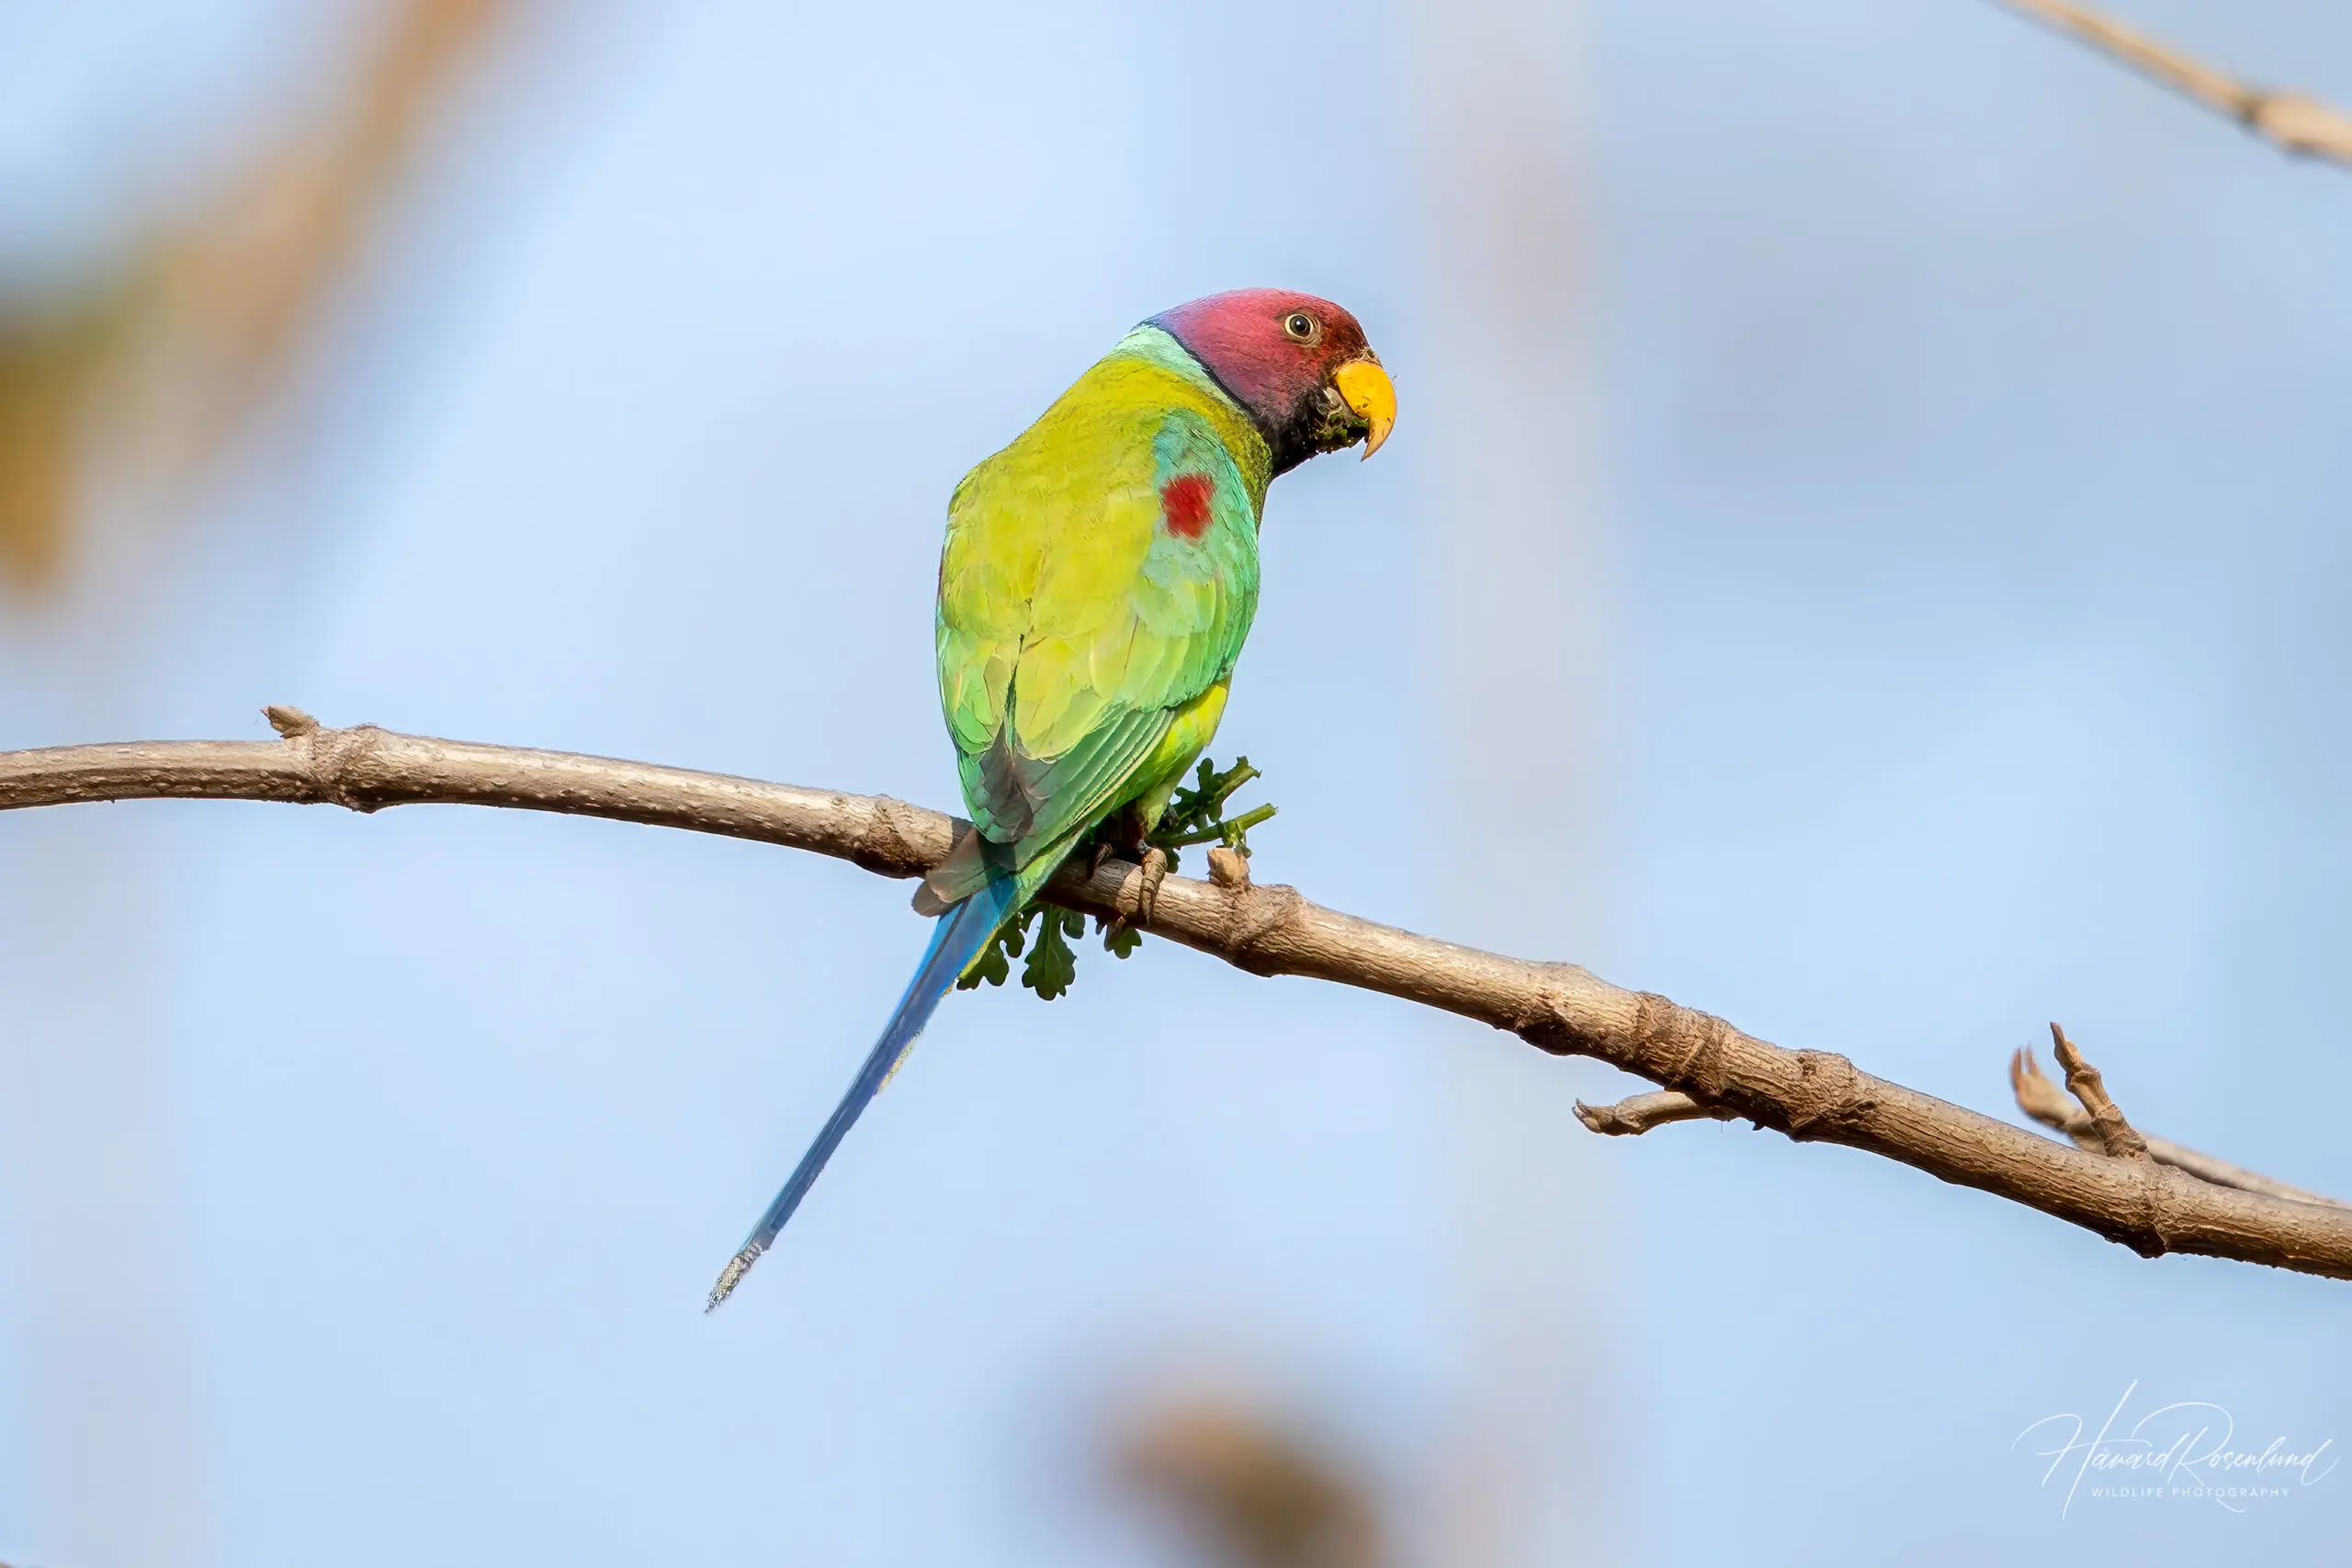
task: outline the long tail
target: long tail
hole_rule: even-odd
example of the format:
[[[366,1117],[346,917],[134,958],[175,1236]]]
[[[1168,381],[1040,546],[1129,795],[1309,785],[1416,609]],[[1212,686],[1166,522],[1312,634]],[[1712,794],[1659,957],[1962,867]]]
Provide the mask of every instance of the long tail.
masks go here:
[[[779,1234],[857,1119],[903,1058],[938,1005],[1017,902],[1022,889],[1013,877],[1001,875],[956,904],[938,920],[927,953],[854,1082],[791,1176],[715,1283],[706,1311],[716,1310]]]

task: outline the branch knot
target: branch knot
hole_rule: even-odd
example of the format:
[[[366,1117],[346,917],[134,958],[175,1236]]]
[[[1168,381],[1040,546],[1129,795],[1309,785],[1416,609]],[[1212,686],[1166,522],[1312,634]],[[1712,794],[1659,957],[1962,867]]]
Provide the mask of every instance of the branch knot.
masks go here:
[[[1265,950],[1270,938],[1299,919],[1306,903],[1295,887],[1287,885],[1244,885],[1223,888],[1230,912],[1227,936],[1220,947],[1228,961],[1245,971],[1263,976],[1276,973],[1279,965]]]
[[[354,775],[387,732],[374,725],[362,725],[345,729],[327,728],[304,710],[289,705],[269,705],[261,711],[282,740],[300,750],[305,776],[313,802],[335,805],[365,815],[386,804],[356,784]]]
[[[1860,1089],[1864,1077],[1848,1058],[1839,1053],[1801,1050],[1795,1053],[1798,1070],[1797,1085],[1788,1097],[1787,1135],[1793,1141],[1804,1141],[1813,1135],[1810,1129],[1825,1123],[1833,1129],[1875,1108],[1875,1100]]]
[[[1724,1021],[1698,1010],[1682,1007],[1661,995],[1639,992],[1633,1032],[1636,1050],[1650,1060],[1650,1066],[1639,1069],[1664,1087],[1686,1092],[1703,1104],[1722,1102],[1729,1083],[1725,1066],[1726,1046],[1737,1035]]]
[[[290,742],[306,748],[313,786],[321,801],[368,815],[387,804],[370,786],[365,776],[366,764],[372,760],[387,732],[377,726],[366,724],[340,729],[322,727],[312,721],[311,728],[289,737]]]

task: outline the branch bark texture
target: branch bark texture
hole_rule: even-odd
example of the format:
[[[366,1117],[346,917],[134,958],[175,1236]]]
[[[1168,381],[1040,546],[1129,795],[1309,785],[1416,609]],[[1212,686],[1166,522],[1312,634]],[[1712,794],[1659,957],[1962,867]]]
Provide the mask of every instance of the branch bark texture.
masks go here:
[[[1660,996],[1624,990],[1574,964],[1521,961],[1318,908],[1290,887],[1167,875],[1144,910],[1142,868],[1112,860],[1092,870],[1069,866],[1047,889],[1055,902],[1129,922],[1261,976],[1295,975],[1374,991],[1505,1029],[1548,1054],[1590,1055],[1711,1109],[1800,1140],[1841,1144],[2024,1204],[2154,1257],[2167,1252],[2199,1254],[2352,1279],[2352,1211],[2215,1184],[2158,1161],[2094,1155],[1863,1072],[1842,1055],[1779,1047]],[[295,709],[269,709],[277,741],[154,741],[0,752],[0,808],[150,798],[243,799],[334,805],[363,812],[409,804],[461,804],[592,816],[751,840],[834,856],[885,876],[915,878],[945,856],[963,824],[947,815],[893,800],[587,756],[437,739],[373,728],[326,729]]]

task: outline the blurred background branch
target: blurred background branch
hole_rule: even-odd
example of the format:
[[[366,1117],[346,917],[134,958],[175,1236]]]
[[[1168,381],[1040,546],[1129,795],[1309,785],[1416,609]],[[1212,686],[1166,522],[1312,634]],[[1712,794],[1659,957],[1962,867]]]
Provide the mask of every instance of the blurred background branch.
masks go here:
[[[2259,88],[2245,84],[2178,50],[2072,0],[1995,0],[1998,3],[2075,39],[2146,76],[2234,120],[2289,153],[2321,158],[2352,167],[2352,118],[2313,96],[2298,91]]]
[[[1343,1460],[1303,1430],[1229,1401],[1195,1398],[1148,1409],[1117,1444],[1117,1471],[1127,1485],[1161,1507],[1204,1556],[1228,1568],[1381,1568],[1386,1560],[1374,1494]]]
[[[303,657],[311,639],[303,606],[356,534],[368,461],[396,468],[395,391],[440,339],[427,302],[467,276],[464,235],[435,232],[449,192],[479,179],[495,99],[479,89],[524,0],[364,0],[198,4],[0,7],[0,709],[12,734],[170,727],[172,711],[213,707],[241,665]],[[127,819],[12,823],[0,849],[0,1545],[12,1554],[88,1568],[199,1568],[218,1561],[224,1396],[196,1284],[208,1266],[186,1179],[191,1140],[174,1089],[178,1041],[168,1024],[183,890],[217,854],[207,836]],[[139,1236],[136,1257],[103,1238]]]
[[[130,254],[59,290],[0,288],[0,589],[19,599],[59,588],[68,575],[90,467],[96,463],[155,504],[140,510],[150,525],[186,511],[189,495],[270,402],[321,318],[320,304],[353,265],[450,86],[489,36],[507,0],[397,0],[321,121],[295,124],[187,215],[150,221]]]

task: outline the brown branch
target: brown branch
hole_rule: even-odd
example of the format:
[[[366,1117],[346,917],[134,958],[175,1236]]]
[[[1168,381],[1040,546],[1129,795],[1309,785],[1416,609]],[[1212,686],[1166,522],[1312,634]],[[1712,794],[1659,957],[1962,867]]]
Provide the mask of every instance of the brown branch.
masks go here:
[[[2290,154],[2319,157],[2352,167],[2352,117],[2301,92],[2256,88],[2238,81],[2156,39],[2069,0],[1996,0],[1999,3],[2073,37],[2163,85],[2236,121]]]
[[[2086,1059],[2055,1021],[2050,1026],[2053,1043],[2053,1055],[2066,1074],[2066,1087],[2090,1116],[2093,1129],[2103,1152],[2114,1157],[2136,1160],[2148,1159],[2147,1142],[2131,1125],[2105,1089],[2100,1072]]]
[[[2010,1079],[2018,1107],[2029,1116],[2067,1135],[2081,1148],[2099,1155],[2109,1152],[2090,1111],[2070,1100],[2065,1090],[2043,1074],[2030,1048],[2014,1053],[2010,1064]],[[2213,1184],[2301,1203],[2347,1207],[2341,1200],[2290,1185],[2160,1136],[2141,1135],[2148,1157]]]
[[[1386,1559],[1379,1513],[1371,1489],[1337,1456],[1306,1437],[1250,1410],[1196,1399],[1153,1414],[1120,1443],[1120,1468],[1128,1483],[1146,1495],[1170,1506],[1180,1521],[1219,1561],[1239,1568],[1375,1568]]]
[[[1141,867],[1112,860],[1092,870],[1067,867],[1048,887],[1057,904],[1116,918],[1257,974],[1309,976],[1388,995],[1508,1030],[1547,1053],[1586,1055],[1797,1140],[1836,1143],[1907,1164],[1946,1181],[1983,1190],[2091,1230],[2143,1254],[2196,1253],[2352,1279],[2352,1211],[2216,1185],[2164,1165],[2092,1155],[1860,1071],[1841,1055],[1780,1048],[1659,996],[1623,990],[1576,965],[1510,959],[1321,908],[1290,887],[1165,877],[1144,918]],[[602,817],[776,843],[840,858],[883,874],[912,878],[945,856],[959,826],[956,818],[897,801],[605,759],[422,738],[373,728],[325,729],[294,709],[268,710],[282,740],[135,742],[0,753],[0,808],[136,798],[228,798],[338,805],[364,812],[407,803],[468,804]]]
[[[1579,1100],[1574,1105],[1575,1115],[1589,1130],[1597,1134],[1622,1136],[1639,1135],[1663,1125],[1700,1119],[1733,1120],[1736,1113],[1719,1106],[1703,1105],[1688,1095],[1668,1089],[1637,1094],[1605,1106],[1591,1106]]]

